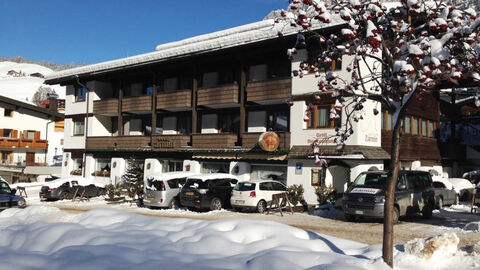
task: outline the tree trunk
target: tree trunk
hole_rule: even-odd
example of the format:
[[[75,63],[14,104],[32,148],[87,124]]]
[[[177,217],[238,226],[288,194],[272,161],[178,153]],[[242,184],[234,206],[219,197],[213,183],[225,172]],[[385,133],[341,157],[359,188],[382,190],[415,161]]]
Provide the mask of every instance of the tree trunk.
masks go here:
[[[399,117],[392,134],[392,143],[391,154],[390,169],[391,177],[389,179],[385,193],[384,218],[383,246],[382,252],[383,258],[388,265],[393,268],[393,221],[394,201],[395,189],[397,182],[399,173],[400,165],[399,160],[400,138],[400,133],[403,120],[403,117]]]

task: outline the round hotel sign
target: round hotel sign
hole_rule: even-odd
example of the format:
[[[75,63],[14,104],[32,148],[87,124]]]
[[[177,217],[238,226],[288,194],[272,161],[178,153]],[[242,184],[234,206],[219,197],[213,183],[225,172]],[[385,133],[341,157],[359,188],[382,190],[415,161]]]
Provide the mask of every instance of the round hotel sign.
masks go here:
[[[265,151],[272,152],[270,151],[275,151],[279,146],[279,136],[274,132],[265,132],[261,134],[259,138],[259,146]]]

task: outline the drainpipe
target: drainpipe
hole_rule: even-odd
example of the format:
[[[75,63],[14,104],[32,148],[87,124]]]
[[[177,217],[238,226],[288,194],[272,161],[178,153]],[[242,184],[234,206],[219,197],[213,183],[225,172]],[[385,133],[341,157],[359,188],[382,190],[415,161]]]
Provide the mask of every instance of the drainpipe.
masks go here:
[[[49,124],[54,123],[55,123],[55,121],[50,119],[50,121],[46,123],[46,139],[47,143],[45,151],[44,162],[46,165],[47,163],[47,156],[49,144],[48,132],[48,128]]]
[[[85,85],[80,82],[79,77],[78,75],[74,75],[78,85],[79,85],[87,90],[86,95],[86,112],[85,129],[84,138],[85,136],[84,144],[85,142],[85,147],[86,149],[88,131],[89,109],[89,95],[90,89]],[[83,160],[83,169],[82,176],[85,177],[86,171],[86,154],[84,151]]]

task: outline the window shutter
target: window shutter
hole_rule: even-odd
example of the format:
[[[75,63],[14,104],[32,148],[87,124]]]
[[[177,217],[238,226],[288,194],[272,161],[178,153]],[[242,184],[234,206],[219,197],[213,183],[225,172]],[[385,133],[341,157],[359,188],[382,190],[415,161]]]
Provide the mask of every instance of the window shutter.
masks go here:
[[[12,130],[12,136],[10,137],[14,138],[18,138],[18,130]]]
[[[35,134],[34,139],[36,140],[40,140],[40,131],[35,131]]]
[[[0,137],[1,137],[5,136],[3,135],[4,133],[3,134],[3,129],[0,129]]]

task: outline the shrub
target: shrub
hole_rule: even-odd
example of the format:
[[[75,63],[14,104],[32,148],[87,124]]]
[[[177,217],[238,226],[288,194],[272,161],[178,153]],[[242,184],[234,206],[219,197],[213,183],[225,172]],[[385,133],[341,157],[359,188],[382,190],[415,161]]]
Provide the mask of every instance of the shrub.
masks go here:
[[[302,185],[294,185],[296,184],[287,187],[288,197],[293,206],[297,205],[297,204],[303,200],[304,189]]]
[[[320,205],[325,204],[327,201],[332,203],[333,205],[335,202],[336,189],[335,187],[331,185],[327,186],[324,184],[315,188],[315,193],[317,197],[317,200]]]
[[[117,183],[116,185],[110,184],[105,186],[106,193],[109,198],[112,199],[121,195],[121,191],[122,187],[121,183]]]

